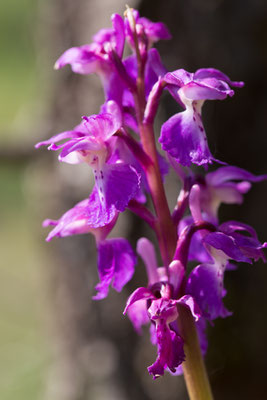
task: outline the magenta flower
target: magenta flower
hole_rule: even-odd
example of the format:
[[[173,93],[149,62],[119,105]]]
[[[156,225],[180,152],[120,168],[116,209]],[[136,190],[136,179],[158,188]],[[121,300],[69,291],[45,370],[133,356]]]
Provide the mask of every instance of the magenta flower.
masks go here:
[[[207,213],[210,219],[218,223],[218,209],[221,203],[232,204],[241,204],[243,201],[243,195],[249,191],[251,187],[251,182],[258,182],[267,179],[267,175],[261,175],[257,176],[243,169],[232,166],[224,166],[213,172],[206,174],[204,181],[200,179],[199,183],[201,186],[200,201],[202,210]]]
[[[98,267],[100,282],[95,288],[98,293],[92,299],[99,300],[105,298],[108,294],[110,284],[116,291],[120,292],[125,285],[130,281],[134,273],[134,269],[136,262],[136,256],[132,248],[127,240],[123,238],[115,238],[113,239],[103,240],[97,244],[98,256]]]
[[[71,48],[64,52],[62,56],[57,61],[55,65],[55,69],[59,69],[70,63],[73,72],[81,74],[97,73],[101,76],[103,74],[110,73],[110,69],[112,69],[112,65],[110,59],[110,54],[113,49],[121,59],[124,47],[124,41],[125,37],[124,32],[124,23],[122,17],[117,14],[113,14],[111,17],[113,28],[109,29],[101,29],[98,33],[93,36],[93,43],[77,47]]]
[[[144,324],[150,324],[150,340],[157,349],[156,361],[148,367],[148,372],[156,379],[167,371],[177,375],[184,371],[190,393],[199,393],[201,398],[212,398],[201,356],[207,349],[206,325],[217,318],[231,315],[224,305],[225,290],[224,285],[225,270],[236,268],[233,263],[265,260],[263,249],[267,247],[267,243],[260,242],[253,228],[237,221],[219,222],[218,210],[221,203],[240,204],[252,183],[266,179],[267,175],[256,176],[240,168],[229,166],[220,167],[216,171],[201,175],[189,170],[191,163],[206,167],[215,160],[209,148],[201,114],[205,100],[222,100],[235,94],[231,87],[242,87],[244,82],[233,82],[219,70],[208,68],[200,69],[192,74],[181,68],[169,73],[164,66],[157,50],[150,47],[159,39],[170,39],[170,34],[164,23],[155,23],[139,16],[138,11],[127,8],[124,19],[115,13],[111,18],[113,28],[100,30],[93,38],[93,43],[67,50],[56,62],[57,69],[69,64],[74,72],[81,74],[97,73],[104,87],[105,101],[97,115],[84,116],[82,122],[72,130],[63,132],[37,144],[37,148],[45,145],[50,150],[59,151],[59,161],[72,164],[85,163],[93,170],[95,185],[88,199],[81,201],[56,220],[47,219],[43,225],[53,227],[47,238],[47,242],[53,238],[88,233],[94,236],[98,253],[98,265],[99,281],[95,288],[97,292],[93,298],[97,300],[105,298],[112,286],[118,293],[132,277],[137,258],[129,242],[123,238],[108,238],[120,215],[126,208],[145,221],[157,238],[163,267],[159,265],[154,247],[146,238],[138,239],[137,252],[142,259],[147,273],[147,285],[139,287],[128,298],[125,310],[136,331],[140,334]],[[159,141],[166,152],[170,163],[181,179],[183,186],[177,199],[176,207],[171,215],[163,180],[168,171],[168,164],[157,152],[153,127],[161,96],[165,87],[184,110],[172,117],[162,125]],[[123,58],[125,38],[130,46],[131,54]],[[187,261],[195,261],[194,265],[188,272]]]
[[[48,219],[44,221],[43,226],[56,226],[49,234],[45,240],[49,241],[55,237],[64,237],[78,234],[91,233],[95,236],[97,242],[98,242],[105,238],[111,230],[116,222],[119,213],[113,205],[105,214],[102,210],[101,211],[98,191],[94,188],[89,198],[82,201],[77,204],[71,209],[64,213],[59,220],[54,220]]]
[[[192,296],[186,295],[178,299],[171,299],[169,293],[173,288],[168,285],[168,283],[158,282],[150,288],[141,287],[135,290],[129,298],[124,313],[125,313],[137,302],[142,301],[141,305],[148,301],[147,311],[150,321],[156,325],[156,342],[158,349],[158,356],[154,364],[151,365],[148,369],[149,373],[152,374],[154,379],[155,379],[164,374],[164,370],[168,368],[171,372],[175,372],[178,367],[184,360],[183,340],[179,334],[174,329],[170,324],[178,319],[177,304],[181,304],[189,308],[196,321],[200,318],[200,311]],[[149,301],[151,305],[149,307]]]
[[[190,274],[188,278],[186,289],[186,293],[190,294],[194,294],[195,299],[202,312],[203,319],[211,321],[219,317],[224,318],[230,316],[232,313],[228,311],[225,307],[223,303],[223,299],[226,294],[226,291],[223,286],[223,278],[219,272],[222,265],[212,264],[202,264],[194,268]]]
[[[229,261],[243,262],[252,263],[252,260],[256,261],[260,259],[266,261],[262,249],[267,247],[267,243],[261,244],[258,239],[255,230],[248,225],[235,221],[229,221],[219,226],[217,230],[214,226],[213,232],[204,231],[195,238],[195,241],[192,240],[189,252],[191,259],[202,261],[204,260],[204,263],[194,268],[190,274],[187,281],[185,293],[193,296],[201,311],[204,318],[209,320],[213,320],[219,317],[226,317],[232,314],[223,306],[223,299],[226,293],[223,283],[225,270],[230,267]],[[180,237],[190,236],[190,224],[181,233]],[[202,246],[205,250],[205,254],[200,250]],[[178,254],[184,257],[181,250]]]
[[[100,282],[96,287],[97,293],[93,298],[97,300],[107,297],[110,284],[116,291],[120,292],[126,283],[132,278],[136,261],[136,256],[128,241],[123,238],[106,239],[107,235],[111,232],[118,218],[118,213],[113,206],[109,215],[105,213],[106,221],[103,217],[103,212],[99,217],[99,199],[97,190],[94,190],[89,198],[80,202],[75,206],[69,210],[58,220],[45,220],[43,225],[47,226],[51,225],[55,227],[49,234],[46,240],[49,241],[54,237],[64,237],[77,234],[91,233],[95,237],[98,253],[98,267]]]
[[[246,262],[251,263],[251,258],[255,261],[261,258],[265,259],[262,250],[265,246],[260,243],[257,237],[255,230],[250,226],[240,222],[232,221],[226,222],[218,226],[216,225],[217,217],[214,226],[214,214],[210,215],[202,211],[203,204],[202,191],[200,186],[195,184],[191,189],[189,200],[189,208],[193,217],[186,217],[180,224],[179,231],[181,236],[190,232],[190,223],[200,224],[204,222],[212,222],[211,226],[213,226],[212,232],[205,231],[197,232],[190,241],[190,245],[189,249],[190,259],[194,259],[203,262],[210,262],[210,257],[214,258],[210,250],[210,246],[224,252],[227,258],[239,262]],[[244,173],[247,171],[237,169],[237,170],[226,167],[228,171]],[[255,178],[264,179],[265,176],[255,177],[250,173],[250,178]],[[231,187],[237,190],[234,185],[239,185],[232,183]],[[221,181],[218,179],[218,187]],[[204,242],[204,249],[202,244]],[[183,226],[183,231],[181,230]]]
[[[199,69],[194,73],[190,73],[182,69],[166,74],[163,80],[168,84],[168,88],[185,110],[173,116],[162,125],[161,134],[159,141],[162,145],[162,148],[179,163],[185,166],[189,166],[192,163],[199,165],[204,165],[212,162],[214,159],[210,152],[205,131],[203,125],[201,114],[202,107],[205,100],[222,100],[228,96],[233,96],[234,92],[229,86],[243,87],[243,82],[232,82],[226,75],[215,69],[209,68],[207,69]]]
[[[115,151],[115,140],[114,135],[121,126],[121,121],[120,112],[115,102],[109,101],[107,107],[110,112],[83,118],[83,122],[72,131],[67,131],[54,136],[48,140],[37,144],[37,148],[43,145],[49,145],[49,150],[61,150],[58,160],[73,164],[84,162],[88,164],[93,169],[95,180],[95,185],[98,192],[100,207],[104,214],[110,213],[113,206],[119,211],[123,211],[127,205],[130,199],[134,198],[138,192],[140,184],[140,178],[136,171],[133,167],[117,157],[113,158],[113,163],[109,162]],[[55,144],[65,139],[68,140],[62,144]]]
[[[266,243],[261,244],[258,239],[255,230],[250,226],[240,222],[234,221],[229,221],[220,225],[217,231],[206,234],[203,239],[205,244],[223,252],[227,258],[239,262],[252,263],[252,260],[257,261],[261,259],[265,262],[265,257],[262,248],[266,248]]]
[[[157,345],[158,351],[158,356],[154,364],[147,368],[149,373],[153,375],[154,379],[164,374],[164,370],[168,368],[171,372],[175,372],[184,359],[183,340],[180,335],[176,322],[178,315],[177,304],[181,304],[189,309],[197,322],[200,317],[200,310],[193,297],[188,294],[177,299],[177,294],[184,278],[184,270],[180,263],[175,261],[169,265],[169,281],[164,268],[157,268],[157,264],[155,252],[152,244],[146,238],[141,238],[138,242],[137,251],[144,261],[149,279],[149,283],[148,287],[140,287],[134,291],[127,301],[124,313],[127,313],[138,333],[141,333],[141,325],[151,322],[154,327],[151,339],[152,343]]]
[[[192,201],[192,195],[191,190],[193,185],[197,185],[199,188],[197,196],[200,208],[203,215],[203,219],[216,225],[216,227],[219,223],[218,211],[221,204],[242,204],[244,195],[251,189],[251,183],[259,182],[267,179],[267,175],[255,175],[241,168],[232,166],[223,166],[212,172],[202,175],[178,168],[178,164],[174,164],[172,158],[169,158],[171,162],[183,183],[183,184],[186,189],[181,192],[180,197],[181,200],[183,197],[184,207],[188,206],[189,192]],[[184,227],[185,226],[192,222],[192,218],[189,216],[183,219],[179,225],[179,234]],[[174,211],[174,218],[178,224],[181,211],[176,207]]]
[[[59,69],[70,63],[73,72],[81,74],[87,74],[96,73],[101,79],[104,89],[106,100],[115,100],[119,102],[121,101],[123,83],[121,81],[114,64],[112,56],[112,52],[115,52],[117,56],[121,59],[123,53],[125,37],[124,30],[124,22],[122,17],[117,14],[113,14],[111,18],[112,22],[113,28],[109,29],[101,29],[98,33],[93,36],[93,43],[71,48],[64,52],[55,64],[55,68]]]
[[[262,249],[267,247],[267,243],[261,244],[258,239],[255,230],[246,224],[234,221],[230,221],[222,224],[218,227],[203,219],[204,215],[201,211],[201,190],[198,185],[194,185],[191,189],[189,200],[189,204],[192,217],[191,224],[187,225],[180,233],[175,255],[175,259],[186,265],[188,258],[197,260],[203,263],[192,270],[187,280],[185,293],[193,296],[201,310],[203,317],[208,320],[212,320],[221,317],[226,317],[230,314],[223,304],[223,298],[226,293],[223,283],[225,270],[231,268],[230,261],[253,263],[252,260],[256,261],[260,259],[266,260]],[[189,217],[186,223],[190,223]]]

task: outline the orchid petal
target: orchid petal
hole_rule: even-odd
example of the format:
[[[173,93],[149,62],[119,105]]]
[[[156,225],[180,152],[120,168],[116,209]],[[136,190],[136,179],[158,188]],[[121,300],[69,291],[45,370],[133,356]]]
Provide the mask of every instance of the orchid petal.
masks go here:
[[[189,166],[192,163],[199,165],[211,163],[213,159],[208,147],[206,135],[202,124],[198,123],[194,119],[194,115],[192,110],[189,108],[182,112],[174,115],[162,125],[161,134],[159,141],[161,143],[163,150],[167,151],[168,154],[175,158],[177,162],[185,166]]]
[[[190,294],[194,298],[201,310],[203,317],[211,320],[215,319],[219,317],[226,317],[232,314],[223,306],[222,300],[224,293],[222,285],[222,279],[220,275],[218,277],[218,270],[214,264],[202,264],[193,269],[188,278],[186,289],[186,292]]]
[[[136,263],[136,257],[130,245],[126,239],[120,238],[114,239],[102,240],[98,245],[98,266],[100,281],[100,283],[94,288],[99,292],[92,298],[96,300],[105,298],[108,293],[110,284],[116,291],[120,292],[125,285],[132,278],[134,271],[134,267]]]

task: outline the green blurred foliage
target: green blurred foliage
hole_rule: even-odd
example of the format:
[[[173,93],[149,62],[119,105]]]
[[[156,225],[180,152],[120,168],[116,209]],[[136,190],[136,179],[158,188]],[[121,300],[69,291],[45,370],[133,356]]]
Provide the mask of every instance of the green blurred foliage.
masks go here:
[[[0,179],[1,185],[0,208],[1,212],[0,245],[1,250],[0,283],[0,400],[31,400],[41,399],[44,388],[44,380],[48,362],[48,353],[43,332],[43,322],[40,316],[42,308],[40,265],[44,262],[34,234],[31,211],[27,201],[27,194],[25,190],[25,175],[26,163],[15,163],[2,161],[0,165]],[[37,88],[37,74],[35,48],[36,32],[37,27],[36,20],[37,0],[0,0],[0,50],[1,54],[0,73],[0,144],[12,143],[19,148],[25,133],[29,132],[33,114],[31,107],[36,100]]]
[[[0,105],[0,118],[1,140],[6,139],[14,129],[18,126],[20,121],[26,124],[32,117],[30,110],[29,104],[32,103],[37,92],[37,77],[35,57],[35,42],[37,25],[36,20],[36,16],[37,0],[2,0],[0,3],[0,49],[1,53],[0,74]]]

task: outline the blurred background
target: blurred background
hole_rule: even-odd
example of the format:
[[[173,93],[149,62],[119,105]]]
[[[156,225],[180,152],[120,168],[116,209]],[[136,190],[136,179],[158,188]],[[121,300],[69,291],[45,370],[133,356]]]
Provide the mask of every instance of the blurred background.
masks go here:
[[[53,71],[54,62],[66,48],[90,42],[91,36],[99,29],[110,25],[110,15],[114,12],[123,13],[126,4],[121,0],[1,0],[0,5],[0,45],[2,61],[0,65],[0,144],[1,206],[0,245],[1,253],[0,308],[1,312],[0,347],[0,400],[111,400],[156,399],[160,400],[187,399],[183,379],[166,375],[153,383],[145,368],[155,360],[156,351],[150,343],[147,330],[142,337],[137,337],[127,318],[121,315],[127,297],[137,285],[145,285],[145,277],[139,264],[134,279],[120,295],[111,291],[108,299],[93,303],[91,299],[97,280],[96,257],[93,239],[88,235],[57,240],[49,244],[44,242],[47,231],[40,226],[44,218],[57,218],[89,193],[93,181],[87,168],[57,164],[56,155],[43,150],[33,150],[34,143],[77,125],[82,115],[97,113],[103,100],[101,88],[96,77],[73,75],[68,67],[59,71]],[[263,0],[198,0],[176,1],[145,0],[127,2],[138,9],[144,17],[167,24],[173,36],[171,41],[157,44],[168,70],[184,68],[190,71],[211,66],[222,70],[234,80],[244,80],[246,86],[225,102],[209,102],[204,107],[203,116],[211,149],[215,157],[260,175],[267,172],[267,123],[267,3]],[[260,262],[253,266],[243,265],[226,276],[227,297],[224,303],[235,315],[225,320],[218,320],[208,333],[210,343],[207,359],[207,365],[216,400],[229,399],[262,399],[266,397],[267,351],[267,276],[266,265]],[[221,212],[222,219],[236,219],[254,226],[263,242],[267,240],[266,216],[267,182],[254,185],[242,206],[223,206]],[[139,236],[148,234],[140,221],[133,223],[133,217],[126,213],[120,220],[115,235],[126,235],[134,246]],[[176,112],[178,106],[166,95],[158,116],[164,120]],[[178,180],[174,177],[168,182],[173,204],[177,194]]]

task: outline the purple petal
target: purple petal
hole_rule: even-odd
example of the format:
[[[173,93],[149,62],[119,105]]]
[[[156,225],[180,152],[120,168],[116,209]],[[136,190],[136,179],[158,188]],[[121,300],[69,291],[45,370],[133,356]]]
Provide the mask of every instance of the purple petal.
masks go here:
[[[164,77],[164,80],[166,83],[180,87],[182,87],[192,81],[193,81],[193,74],[188,72],[187,71],[183,69],[180,69],[172,72],[168,72]]]
[[[170,331],[172,343],[172,350],[170,359],[168,363],[168,367],[172,372],[185,360],[185,356],[183,348],[184,343],[181,337],[174,332]]]
[[[109,42],[112,40],[113,34],[113,29],[111,28],[102,28],[95,34],[94,34],[92,38],[93,42],[95,42],[101,45],[105,44],[105,42]]]
[[[229,77],[220,71],[216,69],[212,68],[201,68],[203,69],[198,69],[194,74],[194,79],[202,80],[203,79],[210,78],[214,78],[225,82],[232,86],[237,87],[242,87],[244,86],[244,82],[237,82],[231,81]]]
[[[240,248],[245,256],[257,262],[260,258],[261,259],[265,262],[266,260],[263,252],[262,249],[264,246],[255,238],[248,237],[237,233],[233,233],[232,236],[237,244]]]
[[[104,114],[108,114],[112,115],[113,128],[109,130],[118,130],[122,125],[122,113],[120,108],[117,102],[113,100],[108,100],[110,101],[106,101],[101,107],[101,111],[100,115]]]
[[[79,139],[71,141],[70,141],[66,144],[64,144],[64,146],[60,155],[60,160],[63,161],[67,162],[66,158],[70,153],[78,151],[89,151],[96,152],[100,150],[101,150],[102,146],[101,145],[98,141],[96,141],[94,137],[86,137]]]
[[[123,53],[125,40],[124,25],[124,21],[122,17],[118,14],[114,13],[116,14],[112,14],[111,18],[114,31],[115,41],[115,49],[120,58],[121,58]]]
[[[150,319],[154,321],[158,321],[164,319],[165,323],[170,323],[176,320],[178,316],[177,308],[176,305],[177,301],[175,300],[171,300],[165,297],[160,298],[155,298],[152,302],[148,310],[148,312]],[[167,286],[162,285],[159,289],[162,295],[163,296],[163,292],[165,287]]]
[[[83,138],[79,139],[74,139],[62,144],[58,146],[54,145],[50,145],[52,150],[57,150],[62,149],[61,152],[58,157],[59,161],[71,164],[78,164],[83,162],[82,158],[81,158],[79,153],[75,150],[95,149],[95,143],[92,143],[92,139],[90,138]]]
[[[214,232],[206,235],[204,239],[204,242],[208,244],[217,249],[221,250],[231,259],[235,260],[235,261],[251,263],[250,259],[244,255],[233,238],[221,232]]]
[[[45,141],[40,142],[35,145],[35,148],[38,148],[44,145],[46,146],[57,143],[58,142],[66,139],[70,139],[79,138],[84,136],[84,133],[79,131],[74,130],[72,131],[65,131],[53,136],[49,139]]]
[[[210,78],[211,79],[199,82],[190,82],[184,86],[180,89],[186,98],[192,100],[221,100],[225,99],[228,95],[232,96],[235,92],[229,88],[229,87],[226,83]]]
[[[98,269],[100,281],[95,288],[98,293],[92,298],[95,300],[99,300],[104,298],[108,295],[109,287],[113,279],[115,272],[115,259],[112,244],[110,241],[105,240],[98,245]]]
[[[159,278],[157,268],[158,265],[155,250],[153,244],[146,238],[143,237],[138,240],[136,250],[138,254],[142,259],[145,265],[148,278],[148,283],[151,285],[159,281]]]
[[[101,241],[98,245],[98,269],[99,271],[100,283],[96,285],[95,289],[98,291],[97,295],[92,298],[96,300],[102,299],[107,296],[110,284],[116,291],[120,292],[126,283],[132,278],[134,271],[134,267],[136,263],[136,257],[128,241],[122,238],[118,238]]]
[[[152,344],[153,345],[157,345],[157,340],[156,329],[156,325],[154,324],[150,324],[150,340]]]
[[[211,163],[213,159],[208,147],[206,135],[202,123],[201,124],[194,120],[195,116],[191,109],[188,109],[183,112],[174,115],[162,125],[161,133],[159,141],[162,145],[163,150],[167,151],[169,155],[175,158],[177,162],[185,166],[188,166],[193,163],[200,165]]]
[[[70,63],[73,72],[81,74],[88,74],[97,72],[98,70],[105,69],[105,61],[98,55],[96,50],[93,45],[83,45],[85,46],[75,47],[71,48],[64,52],[60,58],[56,61],[55,66],[56,70],[61,68]]]
[[[77,204],[75,207],[69,210],[64,214],[62,216],[58,221],[52,220],[48,220],[44,221],[44,226],[53,225],[56,227],[48,234],[46,241],[50,241],[54,236],[60,237],[71,236],[69,235],[88,233],[92,231],[92,226],[88,222],[90,219],[90,209],[88,206],[89,200],[85,199]]]
[[[120,106],[122,102],[123,92],[125,89],[125,85],[117,71],[113,71],[110,67],[107,72],[103,74],[99,74],[101,79],[102,85],[104,90],[105,96],[106,101],[113,100],[119,104]]]
[[[172,285],[173,289],[173,298],[177,298],[180,289],[183,281],[184,279],[185,271],[184,267],[180,261],[178,260],[173,260],[169,265],[168,269],[169,279],[169,283]]]
[[[183,347],[183,339],[174,332],[170,330],[166,323],[162,319],[162,321],[158,323],[156,327],[156,331],[158,351],[158,356],[154,364],[148,367],[149,374],[153,375],[153,380],[163,375],[166,368],[169,368],[173,372],[175,372],[176,368],[184,361],[185,357]]]
[[[213,198],[208,201],[206,207],[209,208],[209,207],[213,208],[217,211],[218,208],[221,202],[228,204],[242,204],[243,200],[243,194],[247,192],[251,188],[251,184],[248,182],[242,182],[242,185],[234,183],[229,182],[217,187],[216,187],[211,188],[214,189]]]
[[[198,321],[201,316],[201,310],[200,310],[198,305],[192,296],[188,295],[185,295],[176,302],[185,306],[190,310],[192,315],[196,322],[197,321]]]
[[[257,239],[257,234],[254,228],[249,225],[246,224],[238,221],[228,221],[220,225],[220,230],[224,233],[230,235],[235,232],[238,231],[243,231],[247,233],[253,237]]]
[[[137,193],[140,186],[140,178],[135,169],[128,165],[121,163],[115,164],[106,164],[103,170],[103,175],[104,195],[107,207],[108,208],[114,205],[116,209],[122,212],[127,206],[130,200],[135,197]]]
[[[191,100],[205,100],[224,99],[227,95],[232,96],[234,92],[228,85],[236,86],[240,87],[243,86],[243,82],[233,82],[225,75],[219,71],[214,69],[205,69],[199,70],[195,73],[190,73],[182,69],[180,69],[166,74],[164,78],[165,82],[168,83],[167,88],[175,99],[181,104],[186,99]]]
[[[186,289],[186,293],[192,295],[200,308],[202,312],[203,317],[211,320],[215,319],[219,317],[226,317],[232,314],[223,306],[222,300],[224,293],[222,282],[222,278],[220,274],[218,274],[218,270],[214,264],[202,264],[193,269],[188,278]]]
[[[90,213],[90,220],[89,218],[90,224],[94,227],[100,227],[105,226],[111,222],[112,221],[118,216],[118,213],[113,204],[109,207],[105,207],[107,206],[105,204],[104,206],[100,200],[97,188],[95,186],[89,198],[90,208],[91,212]]]
[[[127,314],[133,325],[137,333],[140,334],[142,333],[142,326],[147,324],[148,322],[149,324],[149,319],[147,311],[147,301],[145,300],[139,300],[139,301],[132,304],[127,310]]]
[[[160,56],[157,50],[153,48],[149,50],[147,60],[145,71],[145,91],[146,97],[147,99],[154,85],[158,80],[160,76],[162,76],[166,73],[166,69],[162,63]]]
[[[243,180],[253,182],[258,182],[267,179],[267,175],[262,175],[256,176],[245,170],[241,168],[230,166],[226,166],[220,168],[213,172],[207,174],[206,177],[206,181],[209,185],[214,186],[219,186],[224,183],[228,181],[239,180]]]
[[[88,117],[83,117],[85,121],[84,123],[91,135],[95,136],[96,138],[100,138],[104,141],[106,141],[121,127],[121,123],[120,112],[118,107],[115,102],[110,101],[107,105],[107,109],[112,111],[115,114],[105,113],[96,115],[92,115]]]
[[[159,40],[166,40],[171,39],[171,35],[168,29],[165,24],[161,22],[157,22],[155,23],[144,17],[138,19],[137,23],[142,25],[145,31],[145,33],[148,37],[151,43],[155,43]]]
[[[149,67],[148,72],[150,68],[151,69],[153,70],[157,78],[153,83],[151,82],[150,85],[151,88],[158,79],[159,77],[163,77],[167,72],[167,70],[165,66],[163,64],[159,53],[157,49],[155,48],[151,48],[148,52],[148,58],[147,62]],[[147,77],[146,79],[151,81],[151,80],[151,79]],[[146,73],[149,74],[149,72]]]
[[[155,299],[155,297],[151,290],[148,288],[144,287],[140,287],[134,291],[130,296],[127,301],[126,306],[123,312],[123,314],[127,314],[126,313],[131,306],[136,302],[142,300]]]
[[[106,236],[113,226],[117,217],[117,213],[114,208],[105,212],[102,210],[98,195],[96,190],[93,191],[89,199],[85,199],[77,204],[71,209],[66,212],[58,221],[54,220],[44,220],[43,226],[51,225],[56,227],[49,233],[46,240],[49,241],[54,237],[63,237],[78,234],[90,233],[94,234],[96,238]]]
[[[132,55],[127,57],[123,60],[123,64],[125,68],[127,73],[133,81],[135,81],[137,77],[137,61],[135,56]]]

